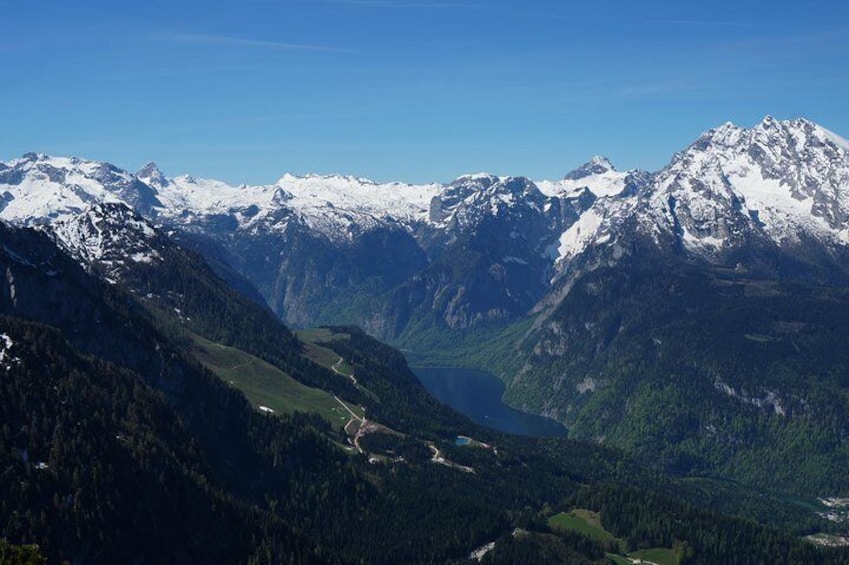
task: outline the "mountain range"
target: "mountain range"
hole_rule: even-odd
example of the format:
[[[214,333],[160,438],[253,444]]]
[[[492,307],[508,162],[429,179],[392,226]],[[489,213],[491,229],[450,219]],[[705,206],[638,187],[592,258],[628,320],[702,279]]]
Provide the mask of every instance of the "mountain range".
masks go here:
[[[464,175],[447,184],[377,183],[356,177],[285,175],[270,185],[240,186],[186,176],[166,177],[152,162],[134,174],[106,163],[31,153],[0,165],[0,216],[11,239],[24,227],[33,244],[3,247],[8,262],[4,312],[79,333],[78,352],[127,366],[120,343],[134,344],[131,326],[104,318],[105,309],[68,296],[128,292],[158,329],[141,333],[191,341],[197,335],[282,367],[298,381],[365,405],[370,395],[300,361],[295,338],[278,320],[296,328],[330,325],[356,326],[402,349],[415,364],[481,367],[498,375],[507,385],[505,398],[515,406],[563,421],[573,438],[616,448],[640,465],[677,476],[732,480],[756,489],[776,489],[813,497],[846,496],[849,484],[842,470],[849,466],[849,355],[843,345],[849,324],[849,141],[806,119],[781,121],[768,117],[750,129],[728,123],[705,133],[658,171],[618,171],[606,158],[596,157],[554,181],[480,174]],[[166,373],[161,356],[147,359],[147,349],[168,350],[163,337],[129,348],[131,371]],[[110,338],[73,329],[99,324],[114,328]],[[389,426],[406,419],[373,405]],[[171,395],[175,390],[167,379],[151,383]],[[33,249],[49,249],[50,259],[33,259]],[[66,272],[82,282],[63,287]],[[40,280],[27,278],[38,263]],[[388,379],[385,390],[403,385]]]
[[[134,174],[105,163],[30,154],[0,165],[0,218],[18,225],[68,224],[94,203],[123,203],[179,240],[198,249],[216,265],[228,265],[251,282],[281,319],[298,326],[341,321],[357,323],[379,337],[404,344],[406,337],[418,338],[424,327],[462,329],[514,321],[557,300],[563,282],[595,261],[618,261],[639,237],[678,255],[717,264],[746,248],[757,247],[803,258],[813,247],[838,271],[849,239],[847,142],[822,127],[802,119],[782,122],[769,117],[750,130],[727,124],[704,134],[659,172],[617,172],[607,159],[597,157],[555,182],[480,174],[463,176],[446,185],[381,184],[354,177],[285,175],[271,186],[236,186],[184,176],[167,178],[151,163]]]

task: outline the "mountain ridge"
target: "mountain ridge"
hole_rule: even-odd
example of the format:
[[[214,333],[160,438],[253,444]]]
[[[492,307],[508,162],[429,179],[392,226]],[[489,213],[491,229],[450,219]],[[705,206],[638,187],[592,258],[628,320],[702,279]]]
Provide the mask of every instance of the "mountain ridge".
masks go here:
[[[272,185],[239,186],[187,176],[167,177],[151,162],[134,174],[104,163],[30,153],[0,168],[0,218],[21,225],[63,225],[95,204],[124,203],[159,228],[204,254],[212,264],[229,267],[252,283],[278,316],[294,326],[354,322],[382,338],[405,344],[438,327],[463,332],[512,323],[557,301],[570,286],[570,279],[599,265],[614,264],[633,251],[635,243],[642,240],[668,253],[711,264],[764,254],[793,256],[798,264],[811,263],[810,273],[829,271],[839,278],[849,273],[849,146],[841,137],[805,119],[779,121],[769,116],[750,129],[727,123],[702,134],[658,172],[617,171],[607,158],[596,156],[555,182],[483,173],[462,176],[447,184],[378,183],[349,175],[284,175]],[[82,248],[84,243],[67,241],[68,246]],[[320,289],[334,288],[335,298]]]

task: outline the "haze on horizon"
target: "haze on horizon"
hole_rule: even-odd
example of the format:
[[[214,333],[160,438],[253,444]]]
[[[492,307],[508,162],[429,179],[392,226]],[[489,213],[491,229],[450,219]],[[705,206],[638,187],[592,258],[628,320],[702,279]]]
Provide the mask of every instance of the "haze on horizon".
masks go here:
[[[73,3],[0,0],[0,9],[9,23],[0,42],[4,87],[0,89],[1,161],[34,151],[104,160],[132,170],[153,159],[169,176],[184,173],[239,183],[269,183],[286,173],[349,173],[382,181],[447,181],[463,173],[482,171],[554,179],[596,154],[606,155],[619,168],[657,169],[704,131],[728,121],[751,127],[768,113],[780,119],[805,117],[849,138],[849,72],[849,5],[832,0],[816,4],[788,0],[765,7],[760,3],[723,1],[696,5],[661,2],[609,2],[394,0],[315,0],[161,3],[96,1]]]

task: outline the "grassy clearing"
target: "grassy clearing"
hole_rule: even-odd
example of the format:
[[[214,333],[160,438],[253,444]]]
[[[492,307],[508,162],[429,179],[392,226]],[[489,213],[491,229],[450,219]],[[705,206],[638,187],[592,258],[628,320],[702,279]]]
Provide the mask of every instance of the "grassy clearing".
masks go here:
[[[563,512],[551,517],[548,522],[551,528],[575,531],[597,540],[604,542],[615,541],[615,537],[601,526],[599,514],[588,510],[577,509],[569,512]]]
[[[296,332],[297,337],[304,343],[304,355],[314,362],[326,368],[330,369],[335,368],[335,371],[346,377],[350,377],[354,372],[353,367],[343,360],[340,364],[339,361],[339,355],[329,348],[318,345],[318,342],[327,342],[346,338],[346,334],[334,334],[330,330],[322,328],[304,330]]]
[[[342,338],[346,334],[339,334],[334,332],[327,328],[308,328],[310,329],[297,330],[295,333],[300,340],[311,343],[320,342],[327,342]]]
[[[633,557],[661,565],[678,565],[678,558],[675,554],[675,552],[670,549],[656,548],[650,549],[642,549],[628,554],[629,557]]]
[[[654,548],[650,549],[642,550],[630,553],[629,556],[633,558],[637,558],[645,561],[649,561],[658,565],[679,565],[679,562],[674,551],[670,549],[658,548]]]
[[[555,529],[574,531],[604,543],[613,542],[619,544],[620,550],[624,552],[624,543],[602,527],[599,513],[584,509],[575,509],[568,512],[563,512],[553,516],[548,520],[549,526]],[[616,565],[632,565],[628,558],[639,559],[661,565],[679,565],[678,558],[673,550],[664,548],[653,548],[630,553],[627,557],[618,554],[608,553],[606,557]]]
[[[308,412],[318,413],[335,427],[342,429],[350,418],[350,414],[341,407],[331,394],[323,390],[307,387],[276,367],[241,350],[219,344],[198,336],[192,336],[195,344],[193,352],[198,361],[224,381],[241,390],[254,406],[266,406],[277,413]],[[357,414],[362,415],[358,406],[348,405]]]

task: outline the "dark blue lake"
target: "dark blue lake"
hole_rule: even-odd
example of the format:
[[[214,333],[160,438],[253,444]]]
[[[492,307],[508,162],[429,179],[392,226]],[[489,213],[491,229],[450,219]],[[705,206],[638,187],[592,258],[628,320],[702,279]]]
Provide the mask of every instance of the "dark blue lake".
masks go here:
[[[555,420],[518,411],[504,404],[501,400],[505,389],[503,382],[495,376],[484,371],[456,368],[414,368],[413,370],[427,390],[437,399],[464,414],[477,423],[496,430],[514,434],[538,437],[564,437],[567,433],[566,428]]]

